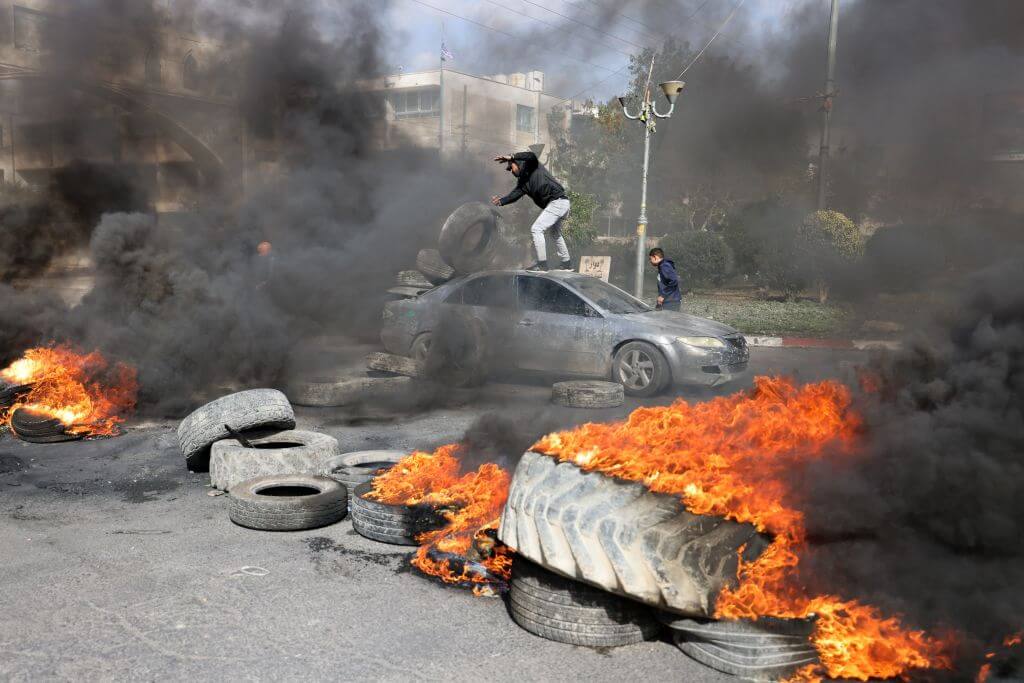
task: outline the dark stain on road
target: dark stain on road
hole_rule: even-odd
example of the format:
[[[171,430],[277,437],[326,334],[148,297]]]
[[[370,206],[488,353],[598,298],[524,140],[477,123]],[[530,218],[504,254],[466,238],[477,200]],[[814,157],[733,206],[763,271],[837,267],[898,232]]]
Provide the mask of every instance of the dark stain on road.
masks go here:
[[[26,468],[23,460],[15,456],[4,453],[0,453],[0,475],[24,471]]]
[[[180,487],[180,482],[167,476],[150,479],[142,479],[134,481],[124,481],[114,482],[113,489],[123,493],[123,501],[131,503],[145,503],[157,500],[159,495],[175,490]]]
[[[321,560],[323,555],[330,554],[346,559],[396,569],[395,565],[407,565],[406,555],[391,553],[379,553],[348,548],[337,544],[330,538],[319,536],[303,539],[315,562]]]

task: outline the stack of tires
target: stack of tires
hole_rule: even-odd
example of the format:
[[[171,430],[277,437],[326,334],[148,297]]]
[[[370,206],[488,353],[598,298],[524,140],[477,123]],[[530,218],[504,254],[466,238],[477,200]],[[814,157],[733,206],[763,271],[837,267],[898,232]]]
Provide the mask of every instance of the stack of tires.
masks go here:
[[[734,581],[739,558],[752,562],[770,542],[751,525],[689,513],[678,497],[652,492],[640,483],[615,479],[539,453],[527,452],[514,473],[497,538],[515,551],[509,607],[514,620],[528,631],[558,642],[596,646],[628,645],[655,636],[655,619],[671,630],[674,643],[691,658],[719,671],[757,680],[777,680],[818,659],[810,640],[813,620],[713,621],[714,601],[721,589]]]
[[[228,492],[229,517],[235,523],[252,529],[282,531],[316,528],[337,522],[345,516],[347,509],[347,491],[344,485],[325,476],[328,461],[339,453],[337,440],[327,434],[297,429],[293,409],[286,396],[275,389],[254,389],[224,396],[197,409],[181,422],[177,431],[179,447],[191,472],[209,472],[212,487]]]

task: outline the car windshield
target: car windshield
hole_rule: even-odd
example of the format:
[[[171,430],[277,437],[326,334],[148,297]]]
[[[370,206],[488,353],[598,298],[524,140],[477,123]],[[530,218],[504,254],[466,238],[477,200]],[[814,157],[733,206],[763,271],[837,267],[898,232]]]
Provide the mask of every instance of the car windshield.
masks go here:
[[[614,314],[625,314],[645,312],[652,310],[648,305],[617,288],[595,277],[579,277],[571,279],[570,284],[582,294],[607,312]]]

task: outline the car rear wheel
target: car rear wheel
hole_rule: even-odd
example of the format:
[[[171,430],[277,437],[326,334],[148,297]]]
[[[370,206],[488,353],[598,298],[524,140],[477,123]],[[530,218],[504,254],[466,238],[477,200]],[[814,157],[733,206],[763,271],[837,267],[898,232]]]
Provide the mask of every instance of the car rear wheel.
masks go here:
[[[661,391],[670,382],[670,369],[663,355],[651,345],[644,342],[629,342],[621,347],[614,356],[612,367],[612,380],[623,385],[626,394],[637,397],[650,397]]]

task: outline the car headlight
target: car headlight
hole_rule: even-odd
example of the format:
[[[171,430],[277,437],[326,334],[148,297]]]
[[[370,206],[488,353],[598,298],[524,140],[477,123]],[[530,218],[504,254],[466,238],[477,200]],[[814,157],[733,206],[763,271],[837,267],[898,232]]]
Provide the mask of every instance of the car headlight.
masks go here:
[[[700,337],[695,336],[691,337],[677,337],[676,340],[684,344],[695,347],[716,349],[717,348],[725,348],[725,343],[721,340],[715,337]]]

